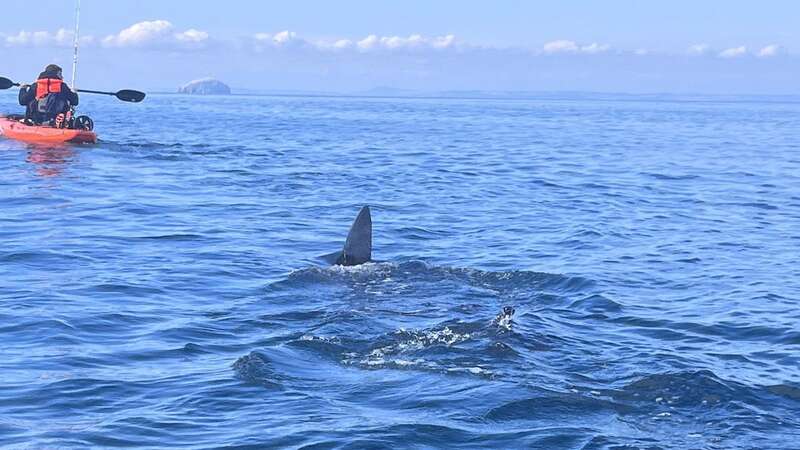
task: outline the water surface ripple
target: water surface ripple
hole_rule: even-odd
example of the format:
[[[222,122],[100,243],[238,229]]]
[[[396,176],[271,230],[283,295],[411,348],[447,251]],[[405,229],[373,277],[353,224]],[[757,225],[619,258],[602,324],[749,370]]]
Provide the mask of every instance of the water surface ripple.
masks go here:
[[[102,142],[92,147],[40,148],[0,139],[0,375],[0,443],[11,448],[157,447],[188,448],[462,448],[679,449],[795,448],[800,435],[800,104],[788,102],[649,99],[478,100],[267,97],[191,97],[154,95],[140,105],[111,104],[107,99],[86,99],[84,110],[94,116]],[[376,262],[354,268],[326,267],[317,257],[338,249],[359,206],[372,205]],[[16,110],[12,94],[1,95],[2,111]],[[513,318],[498,316],[506,305],[516,309]]]

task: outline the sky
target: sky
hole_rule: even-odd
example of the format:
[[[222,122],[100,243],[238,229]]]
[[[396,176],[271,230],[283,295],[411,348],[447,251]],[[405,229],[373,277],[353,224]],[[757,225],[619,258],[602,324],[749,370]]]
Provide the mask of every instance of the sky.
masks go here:
[[[800,94],[800,1],[704,1],[562,0],[557,2],[502,0],[309,1],[278,2],[245,0],[206,2],[183,0],[81,0],[79,85],[99,89],[133,88],[170,91],[195,78],[216,77],[238,90],[275,91],[360,92],[380,87],[434,92],[463,90],[548,92],[569,91],[648,93],[745,94]],[[70,80],[75,6],[71,0],[40,0],[34,4],[9,2],[0,18],[0,56],[5,76],[20,80],[32,80],[47,63],[59,63]]]

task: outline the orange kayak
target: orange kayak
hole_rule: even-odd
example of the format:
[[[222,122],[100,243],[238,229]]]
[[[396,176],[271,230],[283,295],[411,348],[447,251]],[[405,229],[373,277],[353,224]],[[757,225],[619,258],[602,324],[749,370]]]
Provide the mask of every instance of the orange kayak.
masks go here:
[[[97,135],[92,131],[69,129],[62,129],[43,126],[32,126],[24,124],[16,120],[5,117],[0,117],[0,134],[8,138],[31,143],[50,144],[71,143],[84,144],[97,142]]]

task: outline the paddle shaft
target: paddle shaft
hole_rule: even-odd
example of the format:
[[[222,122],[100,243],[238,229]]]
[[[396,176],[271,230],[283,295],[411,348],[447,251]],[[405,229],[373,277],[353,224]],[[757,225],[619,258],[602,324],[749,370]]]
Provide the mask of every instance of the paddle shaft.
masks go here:
[[[137,103],[145,99],[146,94],[143,92],[132,90],[123,90],[116,92],[98,91],[94,90],[76,89],[76,92],[83,93],[97,94],[114,96],[123,101]],[[4,77],[0,77],[0,89],[8,89],[14,86],[23,86],[19,83],[16,83],[9,79]]]
[[[116,92],[110,92],[90,90],[84,90],[78,89],[77,92],[84,93],[88,93],[114,96],[122,101],[131,102],[137,103],[142,101],[145,98],[146,94],[142,92],[138,91],[130,90],[123,90]]]
[[[83,93],[87,93],[98,94],[116,96],[117,94],[118,93],[112,92],[99,91],[80,89],[76,89],[76,92]],[[21,84],[16,82],[12,82],[11,81],[10,86],[21,86]]]
[[[76,89],[76,92],[83,93],[87,93],[98,94],[115,96],[118,94],[115,92],[111,92],[99,91],[80,89]],[[19,83],[13,82],[15,83],[11,83],[11,86],[21,86],[21,84]]]
[[[106,95],[116,96],[117,94],[116,92],[112,92],[98,91],[81,89],[77,89],[76,92],[83,93],[99,94]]]

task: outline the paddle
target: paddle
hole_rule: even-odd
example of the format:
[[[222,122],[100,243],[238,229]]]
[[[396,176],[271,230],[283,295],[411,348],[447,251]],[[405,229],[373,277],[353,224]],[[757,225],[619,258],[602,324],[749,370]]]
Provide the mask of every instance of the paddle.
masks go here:
[[[15,83],[9,79],[8,78],[0,77],[0,90],[3,90],[8,89],[14,86],[19,86],[20,84],[19,83]]]
[[[122,101],[136,103],[140,102],[145,99],[146,93],[134,90],[121,90],[115,93],[113,92],[96,91],[90,90],[77,89],[77,92],[82,93],[86,93],[108,95],[114,96]]]
[[[132,90],[121,90],[117,92],[110,92],[87,90],[78,89],[77,92],[82,93],[88,93],[114,96],[122,101],[137,103],[145,99],[146,94],[143,92]],[[20,86],[20,84],[14,82],[7,78],[0,77],[0,90],[8,89],[14,86]]]

